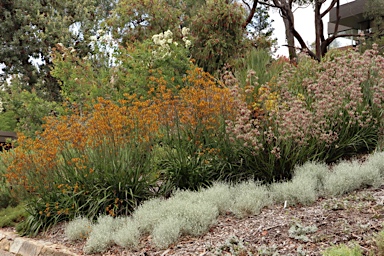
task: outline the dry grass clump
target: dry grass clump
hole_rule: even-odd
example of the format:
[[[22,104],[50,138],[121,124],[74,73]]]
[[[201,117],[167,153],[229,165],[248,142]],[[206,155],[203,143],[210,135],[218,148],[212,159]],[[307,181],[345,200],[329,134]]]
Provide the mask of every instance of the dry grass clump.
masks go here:
[[[180,219],[176,219],[169,217],[168,217],[160,223],[154,229],[152,233],[153,237],[153,242],[156,247],[162,249],[166,248],[171,244],[177,241],[181,235],[181,231],[183,223]]]
[[[239,217],[243,217],[249,215],[254,215],[259,214],[262,208],[270,204],[271,204],[271,198],[267,186],[261,185],[259,183],[251,182],[250,181],[235,185],[231,190],[232,194],[231,210],[235,215]]]
[[[249,181],[233,185],[222,183],[216,183],[211,187],[197,191],[178,190],[167,200],[157,198],[146,201],[138,207],[131,217],[113,219],[109,216],[100,217],[90,233],[84,250],[86,253],[101,252],[114,243],[124,247],[135,248],[138,244],[140,237],[145,234],[152,236],[152,242],[155,247],[163,249],[176,242],[181,236],[186,235],[198,236],[204,234],[210,226],[214,224],[219,214],[224,214],[231,212],[238,217],[243,217],[249,215],[257,215],[263,207],[277,203],[286,203],[290,205],[301,204],[311,204],[320,196],[337,196],[362,187],[380,185],[382,180],[381,171],[384,167],[383,153],[375,153],[367,159],[364,163],[343,161],[336,165],[330,171],[324,163],[310,162],[295,168],[293,177],[291,181],[266,185],[257,182]],[[81,237],[82,232],[89,230],[90,222],[84,219],[79,218],[69,224],[66,232],[67,236]],[[357,250],[343,247],[337,247],[326,251],[324,255],[345,255],[339,253],[350,252],[357,253]],[[378,236],[378,240],[382,240],[382,236]]]
[[[104,216],[100,216],[97,221],[97,222],[93,227],[91,231],[84,247],[84,252],[88,254],[94,253],[101,252],[105,251],[106,249],[114,244],[114,242],[112,234],[117,231],[123,222],[123,219],[115,219],[108,215]]]
[[[137,246],[139,242],[140,236],[139,226],[137,224],[132,218],[125,218],[123,222],[123,224],[113,235],[113,239],[116,244],[120,246],[130,248],[134,247],[133,248]]]
[[[229,211],[230,211],[232,199],[233,195],[232,196],[232,191],[230,185],[223,182],[216,182],[211,187],[201,190],[199,194],[200,197],[204,198],[204,200],[210,202],[216,206],[220,214],[224,214]]]
[[[283,203],[289,205],[294,205],[300,203],[306,205],[313,203],[319,197],[322,192],[323,188],[323,182],[325,177],[329,172],[328,167],[324,164],[317,163],[313,162],[308,162],[302,166],[296,167],[294,171],[294,175],[291,181],[288,181],[279,183],[275,183],[271,185],[271,192],[275,203]]]
[[[375,152],[371,155],[369,157],[364,163],[365,165],[369,165],[373,167],[371,168],[377,168],[379,171],[381,176],[384,177],[384,151],[380,152]]]
[[[141,234],[142,233],[150,233],[154,228],[160,220],[164,219],[166,216],[164,211],[162,211],[163,200],[159,199],[160,198],[156,198],[147,201],[139,206],[133,213],[133,218],[135,222],[139,225]]]
[[[369,162],[361,164],[357,161],[350,162],[342,161],[334,167],[332,171],[325,177],[324,182],[324,189],[326,194],[332,196],[338,196],[358,189],[363,187],[379,185],[382,179],[380,175],[379,169]]]
[[[380,231],[375,237],[375,240],[377,248],[377,254],[380,255],[384,255],[384,230]]]
[[[335,246],[329,248],[322,253],[323,256],[361,256],[362,254],[362,252],[359,246],[357,246],[357,245],[352,248],[351,248],[344,244],[339,245]]]
[[[200,196],[200,194],[196,192],[186,191],[177,191],[170,199],[166,200],[155,199],[148,201],[140,206],[133,214],[133,219],[142,234],[149,233],[152,235],[154,244],[156,247],[163,248],[172,243],[176,242],[180,235],[190,235],[197,236],[203,234],[215,221],[219,213],[218,208],[212,203]]]
[[[83,217],[79,217],[69,222],[65,229],[65,234],[67,238],[71,241],[82,240],[88,238],[90,233],[92,230],[92,222],[87,218]]]

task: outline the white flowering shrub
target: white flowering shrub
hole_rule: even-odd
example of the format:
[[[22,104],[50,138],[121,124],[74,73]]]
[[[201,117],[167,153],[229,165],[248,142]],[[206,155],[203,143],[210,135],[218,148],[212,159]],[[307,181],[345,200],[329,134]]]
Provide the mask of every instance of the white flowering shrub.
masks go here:
[[[157,34],[152,37],[153,42],[157,45],[161,45],[159,46],[165,47],[170,44],[172,44],[173,40],[173,33],[169,30],[166,31],[162,33],[158,34]]]
[[[183,46],[182,39],[178,37],[170,30],[157,34],[146,40],[137,42],[124,48],[120,47],[117,54],[113,55],[118,64],[114,72],[114,85],[119,88],[121,96],[125,93],[136,94],[139,99],[141,96],[148,97],[148,93],[153,91],[154,88],[159,88],[159,81],[169,89],[176,91],[183,87],[187,83],[183,79],[192,68],[190,57],[189,49]]]
[[[190,29],[186,27],[183,27],[182,30],[182,34],[183,38],[182,39],[185,44],[185,46],[188,50],[192,45],[192,44],[191,40],[188,39],[188,37],[190,34]]]
[[[165,31],[165,32],[153,35],[152,38],[153,43],[157,46],[158,46],[157,50],[155,50],[152,52],[155,57],[163,59],[163,58],[170,57],[175,49],[178,45],[178,44],[173,38],[173,33],[169,30]],[[183,40],[185,44],[185,48],[189,49],[190,48],[192,43],[191,42],[188,38],[189,32],[189,28],[184,27],[182,30]]]
[[[167,57],[171,55],[171,50],[170,46],[173,42],[173,33],[169,30],[168,30],[163,33],[157,34],[152,37],[153,43],[158,46],[159,46],[157,50],[153,51],[153,55],[156,57],[163,58]]]

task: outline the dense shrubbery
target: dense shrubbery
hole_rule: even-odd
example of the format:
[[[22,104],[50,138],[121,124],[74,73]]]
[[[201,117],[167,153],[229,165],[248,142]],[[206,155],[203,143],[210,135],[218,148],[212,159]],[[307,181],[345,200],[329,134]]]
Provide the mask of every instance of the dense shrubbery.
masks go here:
[[[0,114],[0,130],[3,131],[14,131],[16,127],[16,119],[13,112],[11,111],[3,112],[3,114],[1,109]]]
[[[29,199],[28,209],[30,216],[25,225],[26,232],[34,233],[58,221],[81,215],[95,218],[98,214],[127,215],[142,202],[156,196],[168,196],[176,189],[196,189],[209,186],[216,181],[224,180],[234,182],[251,179],[259,180],[263,183],[291,178],[294,166],[312,160],[331,162],[360,153],[370,152],[375,149],[383,128],[384,80],[384,58],[373,50],[361,54],[353,52],[330,55],[320,64],[302,56],[297,67],[282,60],[272,61],[267,73],[257,79],[258,73],[266,71],[235,72],[236,76],[224,69],[218,80],[189,62],[186,46],[173,44],[168,32],[154,38],[154,42],[147,41],[119,51],[115,67],[105,65],[101,68],[95,65],[95,59],[78,58],[75,51],[61,47],[55,54],[53,75],[61,80],[63,104],[59,106],[45,101],[37,109],[38,97],[33,94],[19,94],[29,101],[20,109],[37,111],[26,130],[26,137],[20,133],[16,149],[1,155],[3,165],[0,170],[6,179],[4,190],[12,186],[11,195],[21,199]],[[276,192],[281,201],[291,197],[291,184],[286,184]],[[255,52],[251,59],[268,66],[264,53]],[[308,194],[306,199],[291,199],[304,203],[313,201],[315,196]],[[159,226],[155,233],[161,235],[163,230]],[[250,212],[257,212],[260,206],[255,206]],[[254,194],[263,194],[255,187]],[[297,178],[295,182],[307,182]]]
[[[84,107],[82,111],[70,110],[72,114],[58,117],[47,117],[42,131],[34,139],[19,135],[18,148],[3,157],[3,162],[8,168],[5,172],[5,177],[13,187],[12,191],[19,196],[27,197],[32,196],[31,203],[28,207],[35,223],[40,222],[42,226],[35,226],[40,228],[60,220],[71,218],[79,214],[93,217],[100,213],[107,213],[113,216],[127,214],[141,202],[159,193],[169,194],[174,187],[187,188],[197,188],[201,185],[208,184],[219,178],[221,166],[217,147],[225,129],[219,129],[224,122],[223,116],[232,116],[230,93],[228,89],[219,87],[211,76],[195,67],[185,78],[185,86],[176,95],[172,89],[167,89],[165,80],[159,80],[158,88],[153,88],[146,98],[138,98],[133,95],[127,95],[125,100],[114,102],[100,98],[88,111]]]
[[[270,180],[290,177],[291,171],[294,165],[303,163],[309,160],[319,160],[331,162],[360,153],[369,152],[376,148],[382,126],[384,100],[383,95],[384,57],[371,50],[361,54],[351,51],[329,60],[319,63],[303,57],[297,66],[288,66],[277,79],[263,85],[255,85],[257,92],[251,108],[242,97],[241,89],[232,83],[232,90],[237,100],[235,105],[237,110],[236,120],[228,122],[227,131],[232,141],[239,144],[235,152],[241,155],[248,169],[254,170],[257,177]],[[252,91],[253,86],[245,90]],[[264,171],[260,175],[257,171]]]
[[[60,111],[61,107],[58,103],[46,101],[38,95],[35,91],[31,92],[17,88],[17,78],[14,78],[11,88],[7,91],[0,91],[0,94],[3,94],[5,112],[0,114],[1,130],[15,131],[17,129],[24,132],[25,135],[32,137],[34,136],[36,131],[41,131],[41,126],[43,123],[42,119],[46,116],[52,115],[55,111]]]

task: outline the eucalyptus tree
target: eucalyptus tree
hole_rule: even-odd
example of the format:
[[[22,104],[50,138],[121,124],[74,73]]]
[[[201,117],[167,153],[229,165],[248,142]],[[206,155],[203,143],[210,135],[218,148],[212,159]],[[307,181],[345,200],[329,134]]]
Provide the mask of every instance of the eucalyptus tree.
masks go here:
[[[252,40],[253,46],[259,49],[263,48],[264,49],[271,49],[272,45],[276,43],[276,39],[272,38],[274,30],[272,23],[275,21],[271,19],[269,14],[269,10],[268,6],[262,5],[255,5],[246,0],[242,0],[242,2],[245,7],[248,14],[247,18],[243,25],[247,30],[248,35]]]
[[[255,0],[260,4],[266,5],[270,7],[278,9],[285,25],[287,41],[289,50],[289,56],[291,61],[295,61],[296,55],[296,51],[295,40],[297,40],[300,50],[305,52],[313,58],[319,61],[328,52],[328,46],[337,38],[342,37],[359,36],[356,34],[341,34],[338,30],[340,19],[340,0],[272,0],[265,2],[259,2]],[[305,5],[313,5],[313,10],[315,25],[315,51],[311,50],[303,39],[301,34],[296,29],[294,19],[294,9]],[[334,8],[336,8],[336,15],[337,19],[335,25],[335,29],[331,35],[325,38],[324,24],[323,19]]]
[[[280,9],[281,17],[283,18],[285,29],[287,42],[288,46],[289,56],[291,60],[296,58],[297,57],[296,53],[295,44],[295,32],[294,21],[293,6],[294,0],[273,0],[274,5]],[[298,2],[300,2],[297,4],[306,4],[305,0],[304,1],[295,1],[295,5]]]

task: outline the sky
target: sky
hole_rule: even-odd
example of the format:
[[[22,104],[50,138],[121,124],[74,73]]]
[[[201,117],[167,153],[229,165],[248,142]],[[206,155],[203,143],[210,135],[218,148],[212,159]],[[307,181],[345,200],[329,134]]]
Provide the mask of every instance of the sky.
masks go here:
[[[313,8],[310,4],[307,8],[299,8],[294,12],[295,20],[295,24],[296,30],[300,33],[304,40],[308,45],[315,41],[315,32],[314,21]],[[281,46],[286,44],[285,37],[285,30],[283,21],[279,14],[276,10],[271,10],[270,13],[271,19],[275,20],[274,21],[273,26],[275,28],[274,33],[274,37],[278,39],[278,50],[275,55],[283,55],[288,56],[288,51],[287,47]],[[323,19],[325,31],[325,35],[326,37],[328,32],[327,29],[327,25],[329,18],[328,14]],[[354,1],[352,0],[341,0],[341,4],[349,3]],[[327,7],[331,1],[327,0],[323,6]]]

